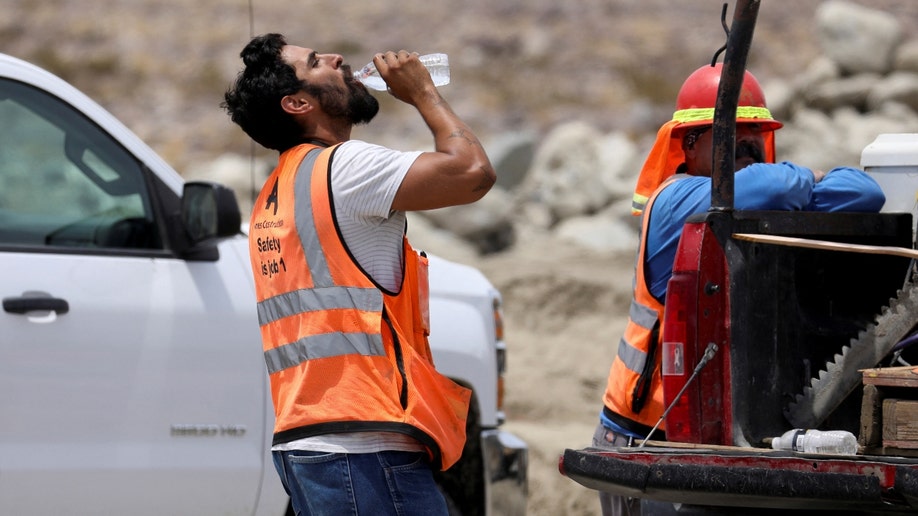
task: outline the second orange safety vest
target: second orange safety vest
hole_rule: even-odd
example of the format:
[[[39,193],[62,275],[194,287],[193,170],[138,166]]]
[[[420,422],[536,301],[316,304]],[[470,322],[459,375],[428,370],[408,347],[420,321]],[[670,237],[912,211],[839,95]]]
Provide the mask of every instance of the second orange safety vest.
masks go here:
[[[664,307],[650,292],[645,274],[645,260],[647,236],[652,203],[663,189],[676,180],[678,176],[670,176],[651,196],[643,212],[641,236],[635,267],[632,302],[629,311],[629,317],[624,334],[618,345],[618,350],[611,367],[603,400],[606,408],[631,422],[639,423],[641,431],[649,431],[659,420],[664,411],[664,404],[660,360],[658,352],[662,337],[660,329]],[[665,431],[665,422],[658,429]]]

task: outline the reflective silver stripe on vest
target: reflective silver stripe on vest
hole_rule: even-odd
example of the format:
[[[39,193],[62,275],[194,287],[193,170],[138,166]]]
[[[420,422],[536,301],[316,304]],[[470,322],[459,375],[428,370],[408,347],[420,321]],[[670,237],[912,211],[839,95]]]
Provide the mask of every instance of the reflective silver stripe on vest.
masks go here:
[[[617,355],[627,368],[637,374],[641,374],[643,370],[648,354],[631,345],[623,338],[619,342]]]
[[[619,342],[617,355],[626,367],[637,374],[641,374],[644,368],[647,358],[647,353],[633,346],[623,338]],[[645,329],[652,330],[658,321],[657,312],[632,300],[629,312],[629,317],[631,322]]]
[[[319,240],[316,222],[313,216],[311,188],[313,168],[322,148],[317,148],[308,152],[299,166],[294,183],[294,188],[298,195],[293,196],[296,200],[295,211],[295,222],[309,270],[312,276],[313,284],[315,288],[335,286],[331,277],[322,245]]]
[[[369,356],[381,356],[385,354],[381,334],[369,335],[361,333],[345,333],[338,332],[308,336],[293,342],[265,352],[265,360],[269,374],[293,367],[311,359],[322,358],[351,354],[357,354]]]
[[[312,280],[313,288],[303,289],[274,296],[257,304],[259,325],[269,324],[284,318],[308,312],[332,309],[355,309],[364,311],[383,312],[383,294],[375,287],[336,286],[332,278],[325,253],[319,239],[316,220],[313,215],[312,194],[311,190],[313,169],[322,149],[317,148],[308,152],[299,166],[294,180],[295,200],[294,215],[297,232]],[[308,360],[350,354],[371,355],[385,355],[381,333],[348,333],[336,332],[306,336],[294,342],[281,345],[264,353],[269,372],[275,372],[298,365]],[[307,271],[296,271],[301,275]]]
[[[632,300],[629,311],[629,319],[641,327],[652,331],[658,320],[656,311],[639,303],[634,300]]]
[[[358,310],[380,312],[382,308],[382,299],[377,290],[354,287],[328,287],[317,289],[304,289],[279,295],[265,300],[257,305],[259,324],[263,326],[286,317],[308,312],[333,309],[347,309],[354,308]]]

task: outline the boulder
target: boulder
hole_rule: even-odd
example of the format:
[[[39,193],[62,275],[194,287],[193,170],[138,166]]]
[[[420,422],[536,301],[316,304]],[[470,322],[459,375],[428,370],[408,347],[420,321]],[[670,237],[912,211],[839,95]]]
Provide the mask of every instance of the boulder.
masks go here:
[[[496,185],[508,190],[513,190],[523,182],[532,164],[534,152],[537,145],[537,137],[535,133],[527,131],[525,132],[513,132],[500,135],[486,146],[486,150],[497,175]]]
[[[611,197],[601,172],[608,166],[602,145],[603,134],[588,123],[578,121],[559,125],[547,134],[536,152],[531,170],[520,189],[522,202],[534,202],[546,205],[556,222],[574,216],[594,213],[604,207]]]
[[[632,227],[614,214],[611,209],[607,209],[594,215],[573,217],[560,222],[555,229],[554,233],[558,239],[573,243],[590,250],[601,252],[609,252],[635,250],[639,243],[638,234]]]
[[[918,72],[918,39],[912,39],[905,42],[899,46],[894,59],[894,69],[899,71],[914,72]]]
[[[868,93],[866,106],[868,110],[877,110],[887,102],[895,102],[907,106],[913,110],[918,108],[918,73],[907,71],[895,71],[875,83]]]
[[[879,75],[865,73],[822,82],[812,86],[803,93],[807,107],[827,112],[843,106],[852,106],[858,109],[865,109],[868,95],[874,86],[880,79]]]
[[[835,61],[846,74],[854,74],[868,72],[884,74],[891,69],[896,50],[903,38],[903,29],[900,23],[892,13],[869,8],[841,0],[833,0],[822,3],[816,11],[817,38],[825,55]]]
[[[483,254],[500,251],[512,245],[515,239],[513,218],[516,208],[510,195],[500,187],[495,186],[480,200],[471,204],[456,206],[421,212],[422,216],[432,222],[434,226],[445,230],[473,244]]]

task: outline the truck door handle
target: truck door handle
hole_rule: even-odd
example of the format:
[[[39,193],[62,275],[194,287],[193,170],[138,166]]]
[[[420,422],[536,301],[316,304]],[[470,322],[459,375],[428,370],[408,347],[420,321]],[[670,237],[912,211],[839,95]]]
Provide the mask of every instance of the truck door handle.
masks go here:
[[[46,294],[27,293],[22,296],[3,298],[2,302],[4,311],[16,314],[24,314],[35,311],[52,311],[59,315],[66,314],[69,310],[69,304],[66,300],[49,296]]]

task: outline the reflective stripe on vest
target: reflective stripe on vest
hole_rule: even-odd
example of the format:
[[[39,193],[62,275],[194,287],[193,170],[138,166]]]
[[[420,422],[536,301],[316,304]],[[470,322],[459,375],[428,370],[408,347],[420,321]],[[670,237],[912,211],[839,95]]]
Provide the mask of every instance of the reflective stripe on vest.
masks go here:
[[[647,357],[646,351],[637,348],[622,338],[619,344],[617,356],[629,370],[639,373],[644,369]],[[658,316],[656,311],[652,308],[640,304],[633,299],[630,306],[629,313],[629,321],[648,331],[652,331],[658,322]]]
[[[639,215],[644,209],[649,198],[635,192],[632,199],[632,214]]]
[[[379,311],[379,292],[366,289],[347,287],[333,287],[320,290],[301,290],[273,297],[258,304],[258,315],[260,324],[265,325],[283,318],[312,311],[316,312],[329,310],[354,308],[358,310],[370,312]],[[354,353],[364,355],[385,355],[381,333],[329,333],[308,336],[264,352],[269,374],[297,365],[306,360],[336,356]]]

